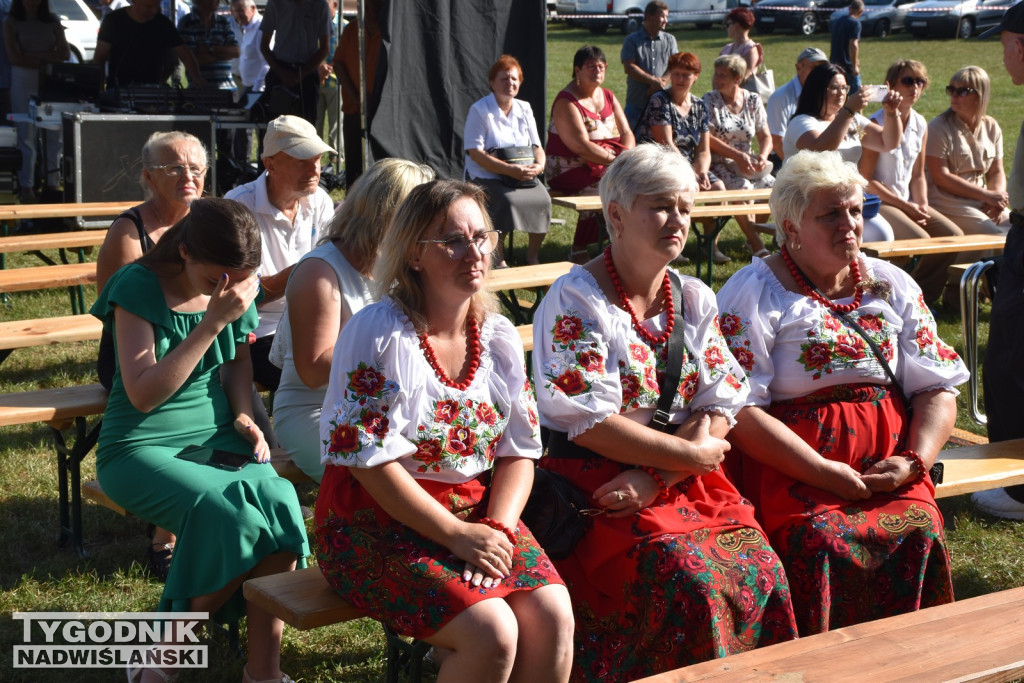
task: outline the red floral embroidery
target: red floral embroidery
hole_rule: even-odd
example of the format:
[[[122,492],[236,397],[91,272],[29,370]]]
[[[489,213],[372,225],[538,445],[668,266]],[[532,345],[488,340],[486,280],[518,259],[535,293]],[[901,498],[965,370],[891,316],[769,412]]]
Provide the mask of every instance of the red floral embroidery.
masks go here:
[[[654,367],[648,366],[643,367],[643,383],[645,388],[650,391],[655,391],[659,389],[656,371]]]
[[[473,456],[473,452],[477,439],[476,434],[467,427],[453,427],[448,432],[448,441],[447,445],[449,452],[465,457]]]
[[[916,343],[922,351],[934,343],[934,335],[932,331],[929,327],[925,326],[918,329],[916,335]]]
[[[939,358],[945,361],[954,361],[959,360],[958,354],[950,347],[944,343],[937,343],[936,346]]]
[[[424,463],[418,468],[422,473],[430,469],[437,473],[441,469],[440,465],[442,458],[442,447],[439,441],[435,439],[429,440],[421,441],[417,444],[417,451],[412,455],[412,459]]]
[[[351,453],[359,450],[358,434],[358,430],[355,426],[348,424],[339,424],[331,434],[330,452],[335,453]]]
[[[389,419],[383,414],[373,411],[366,411],[361,418],[363,427],[367,433],[378,439],[382,439],[386,435],[389,428]]]
[[[568,396],[574,396],[583,393],[586,389],[586,384],[581,373],[578,370],[570,369],[553,379],[553,384]]]
[[[826,366],[831,360],[832,354],[828,344],[818,342],[810,345],[804,352],[804,362],[806,367],[820,369]]]
[[[717,346],[711,345],[705,351],[705,362],[710,369],[713,369],[725,362],[721,349]]]
[[[866,314],[859,317],[857,321],[860,326],[866,331],[873,332],[881,332],[883,329],[883,323],[879,316],[874,314]]]
[[[628,403],[630,401],[639,397],[640,393],[640,386],[638,378],[634,375],[620,375],[621,379],[621,384],[624,403]]]
[[[755,356],[747,347],[731,347],[730,350],[737,361],[745,371],[750,372],[754,368]]]
[[[736,336],[740,332],[742,325],[740,317],[734,314],[726,314],[721,316],[720,321],[720,326],[722,334],[728,337]]]
[[[680,385],[679,393],[683,396],[684,400],[688,402],[694,397],[698,386],[699,376],[697,372],[693,372],[684,377]]]
[[[630,344],[629,347],[629,352],[632,359],[642,363],[647,361],[650,354],[650,350],[646,345]]]
[[[349,389],[358,397],[373,396],[378,393],[385,382],[386,378],[374,368],[361,365],[359,368],[350,374]]]
[[[604,372],[604,360],[600,353],[593,351],[583,351],[577,355],[577,361],[584,370],[590,372]]]
[[[435,407],[435,413],[434,420],[448,424],[452,424],[458,415],[460,410],[458,402],[454,400],[440,400]]]
[[[496,412],[490,404],[482,403],[477,406],[475,413],[477,420],[492,427],[498,421],[498,416]]]
[[[830,315],[826,314],[824,318],[824,325],[825,329],[832,331],[839,331],[842,327],[840,321],[836,318]]]
[[[578,317],[572,316],[557,316],[553,332],[553,336],[555,341],[565,346],[574,341],[579,340],[583,330],[582,320]]]
[[[855,338],[849,335],[837,335],[835,353],[838,356],[842,356],[852,360],[859,360],[865,358],[865,353],[863,349],[865,344],[859,337]]]
[[[725,378],[725,382],[731,387],[736,390],[739,390],[742,386],[739,380],[733,375],[730,372]]]

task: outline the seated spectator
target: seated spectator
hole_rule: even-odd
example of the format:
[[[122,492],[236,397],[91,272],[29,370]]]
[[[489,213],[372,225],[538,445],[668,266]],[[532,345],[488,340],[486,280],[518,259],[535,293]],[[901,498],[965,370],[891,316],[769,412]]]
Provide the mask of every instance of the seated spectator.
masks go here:
[[[122,267],[135,261],[151,249],[171,227],[188,214],[191,203],[202,196],[207,166],[206,150],[198,139],[188,133],[174,131],[152,133],[143,148],[141,182],[148,196],[144,202],[120,215],[109,228],[97,258],[97,294],[102,295],[108,280]],[[175,536],[166,529],[154,528],[150,546],[147,550],[147,566],[151,574],[162,580],[166,580],[173,555]],[[112,388],[116,365],[113,335],[106,328],[101,335],[97,368],[98,380],[109,392]]]
[[[247,336],[258,322],[254,302],[259,289],[260,234],[252,213],[236,203],[216,198],[194,201],[190,212],[138,261],[121,268],[110,279],[91,311],[114,336],[118,362],[97,449],[97,477],[108,496],[129,512],[177,534],[175,554],[159,606],[159,612],[208,612],[223,622],[247,616],[249,653],[243,672],[243,681],[284,680],[279,664],[282,621],[243,598],[241,587],[245,579],[288,571],[303,563],[309,547],[295,489],[270,466],[270,450],[252,416]],[[173,668],[161,660],[129,667],[129,680],[169,680]]]
[[[772,140],[772,157],[777,171],[784,157],[783,141],[789,122],[792,117],[805,81],[810,72],[818,65],[828,63],[826,55],[819,48],[807,47],[799,55],[795,66],[796,70],[795,77],[775,90],[765,106],[768,125]]]
[[[552,105],[546,151],[545,175],[550,189],[572,196],[596,195],[600,178],[619,153],[634,146],[634,138],[621,107],[612,91],[603,87],[608,60],[598,46],[584,46],[575,53],[573,61],[573,80],[560,91]],[[599,241],[601,226],[599,211],[579,212],[570,258],[578,263],[588,260],[587,245]]]
[[[484,188],[488,198],[488,210],[493,226],[503,234],[494,253],[495,267],[505,267],[503,243],[506,235],[510,235],[514,229],[529,234],[527,264],[538,264],[540,248],[551,222],[551,199],[538,177],[543,173],[546,160],[530,103],[516,98],[523,78],[521,64],[513,57],[504,54],[490,69],[489,78],[491,93],[475,103],[468,112],[464,132],[464,142],[467,157],[465,174],[468,179]],[[498,157],[500,148],[532,147],[533,163],[525,164],[511,163]]]
[[[863,150],[859,168],[862,175],[869,180],[867,189],[881,198],[880,215],[891,225],[896,239],[904,239],[962,235],[960,228],[930,205],[925,173],[925,151],[927,144],[927,125],[923,116],[913,109],[928,84],[928,75],[924,64],[915,60],[901,60],[890,65],[885,82],[903,97],[898,109],[903,126],[903,135],[899,146],[885,153],[868,148]],[[956,257],[955,253],[921,256],[911,274],[921,288],[926,302],[932,303],[942,295],[949,267]],[[871,118],[880,125],[884,123],[885,109],[875,113]]]
[[[323,476],[318,425],[331,368],[331,360],[340,332],[355,313],[375,300],[371,275],[376,262],[381,240],[399,204],[415,186],[433,179],[435,174],[428,168],[401,159],[387,158],[376,162],[351,188],[320,239],[318,246],[300,259],[289,277],[286,289],[286,308],[276,332],[271,356],[283,358],[281,380],[274,397],[274,427],[276,438],[291,458],[308,476],[319,482]]]
[[[935,209],[953,222],[966,234],[1006,234],[1010,227],[1006,177],[1003,164],[1003,144],[1001,128],[995,118],[987,115],[991,86],[987,73],[978,66],[967,66],[953,74],[946,89],[951,106],[929,122],[926,155],[929,198]],[[975,253],[970,255],[971,262],[981,256]]]
[[[541,444],[533,394],[527,377],[519,334],[508,320],[493,312],[496,303],[483,287],[498,235],[487,219],[482,189],[468,182],[436,181],[415,188],[393,216],[375,272],[383,300],[364,308],[346,324],[335,349],[320,428],[325,470],[315,515],[318,564],[331,586],[355,607],[399,632],[451,651],[440,663],[439,681],[568,681],[573,626],[569,595],[548,558],[519,517],[529,492]]]
[[[641,142],[652,141],[669,147],[680,153],[691,164],[696,175],[699,191],[725,191],[725,184],[709,171],[711,162],[708,108],[704,101],[691,93],[701,71],[700,60],[693,53],[683,52],[670,56],[668,71],[671,85],[666,89],[655,93],[651,98],[637,128],[637,137]],[[714,251],[714,262],[720,264],[730,262],[730,258],[718,249],[716,240]]]
[[[533,367],[542,424],[552,431],[548,453],[539,466],[567,477],[601,513],[568,558],[555,564],[569,586],[577,622],[573,680],[633,680],[671,669],[791,639],[797,634],[783,566],[755,520],[754,511],[718,468],[729,446],[723,439],[748,393],[741,366],[731,357],[719,329],[714,293],[698,279],[678,275],[666,268],[684,246],[697,187],[691,165],[679,154],[657,145],[642,145],[621,155],[601,180],[601,197],[612,243],[602,256],[558,279],[541,301],[534,323]],[[666,357],[673,338],[685,344],[679,373],[670,387]],[[650,422],[661,404],[669,422],[662,430]],[[659,398],[668,391],[673,398],[664,407]]]
[[[956,415],[956,389],[969,375],[954,351],[938,338],[935,323],[916,284],[904,271],[888,262],[860,255],[864,178],[836,152],[800,152],[787,158],[770,196],[782,253],[758,260],[733,275],[718,294],[721,326],[731,350],[745,370],[752,391],[729,436],[734,448],[728,468],[744,497],[752,501],[772,544],[784,561],[801,637],[953,601],[949,556],[929,470],[952,430]],[[856,331],[848,320],[856,321],[863,333]]]
[[[107,65],[107,78],[106,83],[108,88],[125,88],[135,85],[165,83],[172,69],[168,67],[167,52],[172,52],[185,66],[190,82],[196,85],[205,84],[193,55],[170,20],[160,12],[160,0],[132,0],[129,7],[113,11],[102,19],[92,64]]]
[[[764,108],[759,95],[740,87],[745,67],[744,59],[734,54],[721,56],[715,60],[713,82],[715,90],[705,94],[703,100],[709,112],[710,147],[712,155],[711,172],[720,179],[728,190],[743,190],[771,188],[775,179],[770,174],[772,166],[768,159],[772,146]],[[746,249],[755,257],[766,257],[769,253],[749,215],[738,215],[734,216],[746,238]],[[754,153],[752,143],[756,140],[758,153]]]
[[[903,97],[895,90],[890,90],[882,104],[886,114],[882,126],[858,114],[868,102],[873,93],[870,89],[861,89],[851,93],[842,69],[833,64],[823,64],[812,70],[804,84],[797,107],[787,129],[783,144],[786,159],[805,149],[815,151],[837,150],[845,161],[858,165],[864,147],[882,152],[897,148],[903,135],[902,119],[896,114]],[[878,216],[876,210],[865,216],[864,241],[893,240],[893,230],[884,219]],[[865,202],[877,207],[878,199],[876,195],[866,194]]]

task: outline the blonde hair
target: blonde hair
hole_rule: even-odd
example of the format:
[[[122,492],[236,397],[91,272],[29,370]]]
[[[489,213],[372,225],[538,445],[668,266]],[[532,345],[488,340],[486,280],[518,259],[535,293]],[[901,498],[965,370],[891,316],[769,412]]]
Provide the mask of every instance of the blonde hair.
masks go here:
[[[787,220],[799,228],[804,213],[816,194],[824,190],[847,190],[857,187],[864,188],[868,183],[859,173],[855,165],[844,161],[838,151],[820,151],[802,150],[791,157],[787,157],[777,177],[769,199],[770,208],[776,222],[776,240],[781,245],[786,243],[786,233],[783,226]]]
[[[991,88],[989,76],[985,70],[977,66],[966,66],[954,73],[948,81],[952,86],[957,84],[975,89],[979,96],[978,125],[986,117],[988,104],[989,105]],[[946,113],[952,113],[950,109]]]
[[[428,166],[397,158],[385,158],[377,161],[353,184],[319,240],[319,244],[334,240],[340,248],[359,254],[363,258],[362,273],[367,274],[372,272],[377,258],[382,236],[398,207],[414,187],[435,178],[434,171]]]
[[[458,200],[468,198],[475,202],[481,211],[484,229],[488,231],[494,229],[486,209],[486,195],[480,187],[471,183],[449,180],[436,180],[416,186],[397,209],[381,241],[389,246],[380,253],[373,273],[379,297],[389,296],[395,300],[418,332],[425,332],[429,326],[424,311],[425,296],[419,272],[413,270],[410,262],[421,256],[426,245],[420,244],[420,240],[429,239],[435,226],[446,221],[449,209]],[[496,299],[485,287],[471,297],[469,314],[481,323],[489,312],[497,311]]]
[[[712,65],[716,68],[721,66],[727,68],[734,77],[741,77],[746,73],[747,67],[747,61],[742,57],[735,54],[728,54],[717,57]]]

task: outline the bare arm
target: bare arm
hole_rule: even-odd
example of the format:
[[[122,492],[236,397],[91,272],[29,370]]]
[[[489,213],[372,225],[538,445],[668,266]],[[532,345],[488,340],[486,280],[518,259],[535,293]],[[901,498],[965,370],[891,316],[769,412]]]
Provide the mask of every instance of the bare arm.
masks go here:
[[[1007,201],[1005,195],[974,184],[960,177],[951,171],[945,158],[930,156],[926,156],[926,168],[934,184],[940,189],[950,194],[990,204],[995,204]]]
[[[237,344],[235,358],[223,364],[220,369],[221,382],[235,418],[233,423],[236,430],[253,445],[253,455],[259,463],[270,462],[270,450],[262,432],[254,421],[252,401],[253,391],[252,365],[248,343]]]
[[[853,75],[858,75],[860,72],[859,57],[859,39],[854,38],[849,41],[849,49],[850,61],[852,65],[852,71]]]
[[[97,294],[101,293],[110,277],[121,267],[138,259],[143,253],[135,226],[129,219],[119,218],[113,222],[108,231],[97,257]]]
[[[831,123],[821,132],[809,130],[801,135],[795,143],[798,150],[827,151],[836,150],[844,139],[849,128],[853,123],[854,115],[845,109],[840,109]]]
[[[302,382],[312,389],[325,387],[329,379],[334,348],[342,327],[342,298],[336,275],[327,263],[317,258],[305,259],[295,270],[286,288],[287,307],[292,338],[293,355],[296,370]]]
[[[927,210],[928,204],[927,184],[925,174],[925,151],[927,148],[927,128],[926,126],[922,138],[921,150],[914,162],[909,188],[910,199],[924,210]]]
[[[566,100],[562,99],[556,102],[553,108],[552,117],[560,138],[572,152],[584,160],[592,163],[603,164],[610,164],[615,158],[614,153],[607,149],[589,140],[584,124],[582,116],[576,108]]]
[[[783,142],[783,136],[773,134],[771,135],[772,143],[772,148],[780,159],[784,159]]]
[[[260,281],[264,294],[263,302],[270,302],[281,298],[285,293],[289,277],[296,264],[291,264],[275,274],[261,274]]]
[[[627,77],[644,84],[648,85],[648,95],[652,94],[658,90],[667,86],[668,82],[668,78],[663,75],[659,76],[647,73],[637,64],[635,60],[624,60],[622,63]]]
[[[172,49],[174,53],[182,62],[188,75],[190,83],[200,87],[205,86],[206,82],[201,75],[199,71],[199,65],[194,54],[185,44],[181,44]]]
[[[104,41],[97,41],[96,47],[94,53],[91,63],[103,66],[109,57],[111,46],[110,44]]]

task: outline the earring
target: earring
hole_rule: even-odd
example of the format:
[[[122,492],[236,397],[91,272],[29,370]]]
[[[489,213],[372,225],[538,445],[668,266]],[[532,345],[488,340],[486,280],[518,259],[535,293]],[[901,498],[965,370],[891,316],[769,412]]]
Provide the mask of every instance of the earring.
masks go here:
[[[417,265],[412,265],[411,268],[414,271],[418,272],[421,270],[421,266]]]
[[[802,245],[798,242],[794,242],[792,246],[794,250],[798,251],[802,249]]]

